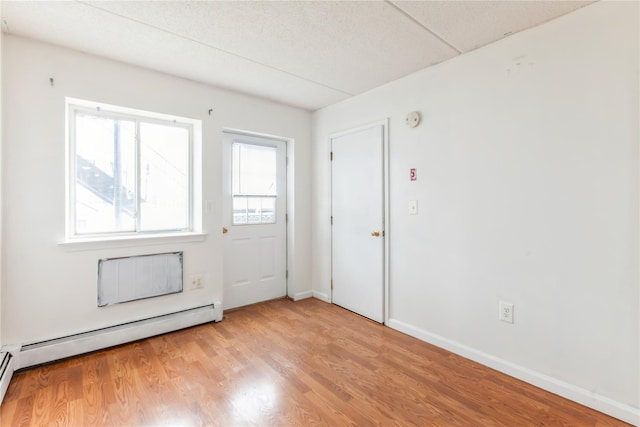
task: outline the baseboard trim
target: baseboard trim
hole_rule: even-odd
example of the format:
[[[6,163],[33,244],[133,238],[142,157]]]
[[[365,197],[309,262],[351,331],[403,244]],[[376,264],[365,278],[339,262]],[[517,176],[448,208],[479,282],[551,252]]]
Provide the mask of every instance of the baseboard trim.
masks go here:
[[[389,319],[389,327],[474,361],[568,399],[634,425],[640,426],[640,408],[636,408],[546,375],[529,369],[491,355],[454,341],[421,329],[396,319]]]
[[[293,299],[295,301],[297,301],[313,297],[313,295],[312,291],[304,291],[306,292],[301,292],[294,294]]]
[[[101,329],[45,341],[23,345],[13,354],[15,361],[15,370],[21,369],[70,357],[166,333],[209,322],[222,320],[222,303],[216,303],[137,321],[116,325]]]
[[[14,369],[14,359],[11,353],[7,352],[2,352],[0,355],[0,403],[1,403],[5,395],[13,375]]]
[[[315,291],[312,291],[312,296],[317,299],[321,300],[328,303],[331,303],[331,298],[327,294]]]

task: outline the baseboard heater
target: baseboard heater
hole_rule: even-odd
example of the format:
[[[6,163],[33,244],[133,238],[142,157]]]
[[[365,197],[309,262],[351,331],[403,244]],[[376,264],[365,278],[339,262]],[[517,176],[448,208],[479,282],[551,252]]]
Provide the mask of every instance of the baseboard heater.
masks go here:
[[[2,352],[0,355],[0,402],[2,402],[4,396],[7,390],[14,371],[13,362],[13,356],[8,352]]]
[[[23,345],[14,353],[15,361],[14,370],[26,368],[126,343],[212,321],[216,322],[222,320],[222,304],[217,302],[212,304],[122,324],[54,339]]]

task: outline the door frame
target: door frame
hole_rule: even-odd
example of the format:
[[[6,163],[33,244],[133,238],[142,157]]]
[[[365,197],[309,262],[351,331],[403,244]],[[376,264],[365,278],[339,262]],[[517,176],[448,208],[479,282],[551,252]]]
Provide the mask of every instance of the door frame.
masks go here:
[[[289,249],[293,246],[295,225],[294,221],[295,215],[291,215],[295,210],[295,203],[294,194],[292,190],[294,188],[293,177],[293,152],[294,140],[290,138],[262,133],[231,128],[222,128],[222,134],[230,134],[285,142],[285,180],[286,184],[285,199],[285,261],[286,259],[285,288],[286,296],[295,300],[295,294],[292,296],[292,277],[296,276],[292,274],[295,264],[295,252]],[[230,163],[221,168],[222,172],[231,171]],[[222,162],[231,162],[231,158],[227,159],[222,155]],[[224,184],[224,176],[221,176],[221,184]],[[218,230],[222,229],[223,225],[219,224]],[[221,146],[222,153],[224,153],[224,146]],[[225,197],[224,191],[221,197]],[[222,222],[222,215],[219,221]]]
[[[383,164],[382,168],[383,180],[383,213],[384,233],[383,256],[383,324],[388,326],[389,318],[389,301],[390,275],[389,271],[390,261],[390,234],[389,173],[389,118],[385,118],[333,133],[329,135],[329,157],[331,154],[334,139],[377,126],[382,126],[383,142]],[[333,213],[333,165],[330,161],[330,209]],[[331,230],[331,283],[333,284],[333,229]],[[333,285],[330,290],[330,300],[333,304]]]

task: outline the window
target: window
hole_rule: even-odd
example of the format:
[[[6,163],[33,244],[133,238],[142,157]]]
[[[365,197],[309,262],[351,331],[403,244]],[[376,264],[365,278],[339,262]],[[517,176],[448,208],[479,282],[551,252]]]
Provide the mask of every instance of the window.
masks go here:
[[[193,231],[193,164],[194,126],[198,121],[117,107],[100,105],[68,99],[69,175],[68,237],[73,237]]]
[[[276,147],[235,142],[232,146],[232,178],[233,200],[233,225],[258,224],[276,223],[276,214],[275,216],[277,190],[276,185]]]

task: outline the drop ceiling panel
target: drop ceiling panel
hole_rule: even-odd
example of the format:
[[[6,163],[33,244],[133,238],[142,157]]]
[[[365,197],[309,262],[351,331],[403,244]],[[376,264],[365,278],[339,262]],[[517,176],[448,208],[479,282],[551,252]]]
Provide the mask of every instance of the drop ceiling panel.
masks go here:
[[[582,7],[594,1],[436,1],[401,1],[393,0],[393,3],[426,27],[463,52],[467,52],[481,46],[485,45],[509,35],[538,25]]]
[[[3,31],[28,37],[206,83],[275,100],[287,104],[313,110],[329,105],[496,40],[505,36],[542,23],[590,3],[590,1],[233,1],[51,1],[29,2],[2,0]]]
[[[152,28],[129,19],[125,20],[120,17],[77,2],[3,2],[3,16],[8,16],[6,29],[9,33],[21,35],[59,45],[178,76],[263,97],[310,110],[314,110],[347,98],[349,94],[334,90],[298,77],[222,51]]]
[[[261,2],[118,2],[90,2],[94,7],[136,20],[243,58],[248,58],[271,67],[349,94],[356,94],[417,70],[453,57],[458,53],[386,2],[315,1]]]

